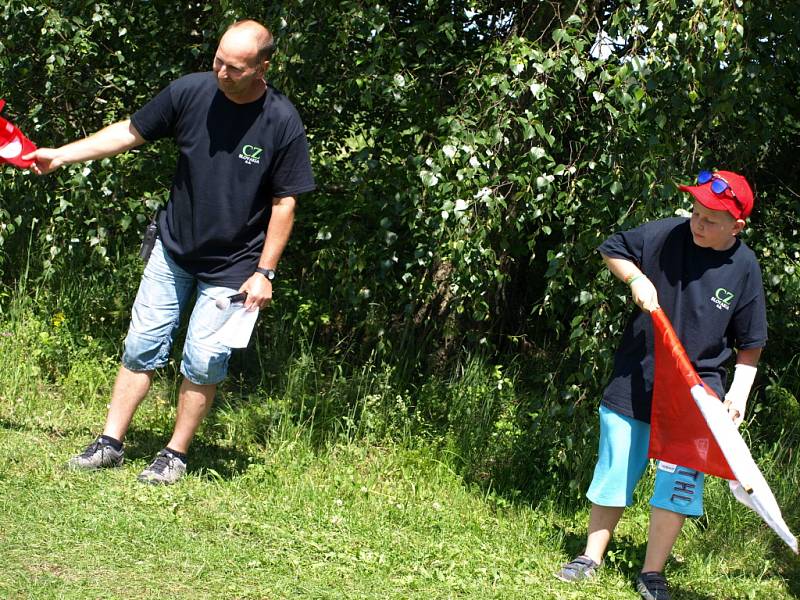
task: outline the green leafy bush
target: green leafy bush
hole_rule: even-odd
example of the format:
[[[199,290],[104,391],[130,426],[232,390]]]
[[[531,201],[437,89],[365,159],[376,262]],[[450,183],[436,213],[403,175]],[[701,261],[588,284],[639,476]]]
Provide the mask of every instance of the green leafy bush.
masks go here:
[[[377,4],[299,0],[271,5],[237,1],[188,3],[30,2],[11,0],[0,6],[0,94],[10,102],[6,112],[40,145],[59,145],[129,115],[178,74],[208,68],[217,38],[229,20],[248,15],[273,27],[279,44],[269,77],[296,102],[307,126],[319,190],[300,200],[296,230],[281,267],[282,281],[275,313],[282,331],[297,333],[313,347],[305,359],[297,351],[281,360],[308,360],[307,377],[322,373],[354,384],[324,411],[348,431],[404,430],[426,424],[452,434],[455,446],[476,473],[518,462],[525,452],[538,458],[529,475],[560,472],[569,457],[593,451],[592,414],[609,369],[610,356],[630,305],[621,286],[602,271],[595,247],[610,232],[676,213],[689,206],[676,188],[703,168],[730,168],[744,173],[756,188],[757,207],[745,237],[762,262],[771,326],[764,371],[780,378],[790,367],[800,329],[800,256],[797,145],[800,110],[796,74],[800,66],[800,6],[791,3],[717,0],[634,2],[392,2]],[[11,290],[26,274],[31,285],[59,289],[70,319],[106,343],[121,339],[139,268],[134,261],[140,230],[156,206],[164,202],[175,159],[175,148],[168,141],[90,165],[74,165],[41,180],[4,166],[0,216],[1,280]],[[493,365],[515,364],[521,375],[512,392],[494,387]],[[78,278],[101,290],[84,310]],[[426,384],[430,373],[452,383],[452,388]],[[487,384],[465,382],[488,369]],[[480,355],[488,366],[460,367]],[[797,396],[797,378],[784,383]]]

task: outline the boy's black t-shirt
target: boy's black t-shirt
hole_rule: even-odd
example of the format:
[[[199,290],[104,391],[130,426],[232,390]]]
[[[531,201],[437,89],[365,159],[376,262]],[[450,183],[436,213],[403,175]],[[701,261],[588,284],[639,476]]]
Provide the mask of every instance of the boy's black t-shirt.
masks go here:
[[[270,86],[264,96],[252,103],[238,104],[231,101],[218,89],[214,72],[189,74],[171,83],[130,118],[134,127],[148,141],[172,136],[178,145],[179,155],[169,201],[159,217],[159,234],[166,249],[178,265],[201,280],[211,284],[237,288],[254,272],[262,251],[274,197],[296,196],[315,188],[304,127],[295,108],[285,96]]]
[[[766,309],[760,268],[753,252],[739,238],[729,250],[721,251],[699,247],[693,242],[688,218],[672,218],[647,223],[635,229],[610,236],[598,249],[602,255],[634,261],[657,289],[659,303],[670,320],[694,367],[704,381],[723,399],[726,375],[724,365],[735,349],[762,348],[767,340]],[[621,343],[615,355],[613,374],[601,404],[617,412],[644,422],[650,422],[654,364],[653,326],[651,317],[636,307],[624,331]]]

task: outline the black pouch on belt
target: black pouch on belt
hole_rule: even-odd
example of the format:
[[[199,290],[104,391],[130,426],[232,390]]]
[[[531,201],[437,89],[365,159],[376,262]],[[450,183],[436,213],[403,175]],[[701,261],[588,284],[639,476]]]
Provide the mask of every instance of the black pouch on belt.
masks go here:
[[[140,258],[144,261],[145,265],[147,263],[156,241],[158,231],[157,220],[158,213],[156,213],[146,227],[143,236],[143,238],[139,253]]]

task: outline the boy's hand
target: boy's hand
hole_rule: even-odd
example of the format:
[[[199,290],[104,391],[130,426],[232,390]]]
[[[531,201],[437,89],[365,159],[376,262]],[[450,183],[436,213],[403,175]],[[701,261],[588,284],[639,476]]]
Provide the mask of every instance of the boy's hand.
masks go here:
[[[756,363],[760,354],[760,349],[752,349],[750,350],[739,350],[737,360],[741,359],[748,362],[737,363],[734,372],[734,376],[729,390],[725,396],[724,403],[734,423],[738,427],[742,422],[745,414],[746,404],[758,369],[752,364],[747,363]]]
[[[746,407],[747,397],[745,396],[738,395],[729,391],[726,395],[723,403],[736,426],[739,427],[743,420]]]
[[[633,299],[637,306],[645,312],[649,313],[659,308],[657,293],[656,289],[652,283],[646,276],[642,275],[635,278],[630,285]]]

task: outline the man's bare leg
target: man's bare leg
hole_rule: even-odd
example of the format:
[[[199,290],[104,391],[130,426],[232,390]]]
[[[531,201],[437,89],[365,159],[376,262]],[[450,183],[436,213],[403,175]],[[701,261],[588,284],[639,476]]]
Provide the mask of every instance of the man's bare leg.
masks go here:
[[[132,420],[133,416],[139,405],[148,392],[152,382],[154,371],[134,372],[121,365],[113,388],[111,401],[103,434],[118,440],[123,441]]]
[[[212,406],[216,390],[216,384],[195,384],[184,378],[180,388],[177,414],[174,432],[168,444],[169,448],[178,452],[186,454],[196,430]]]

